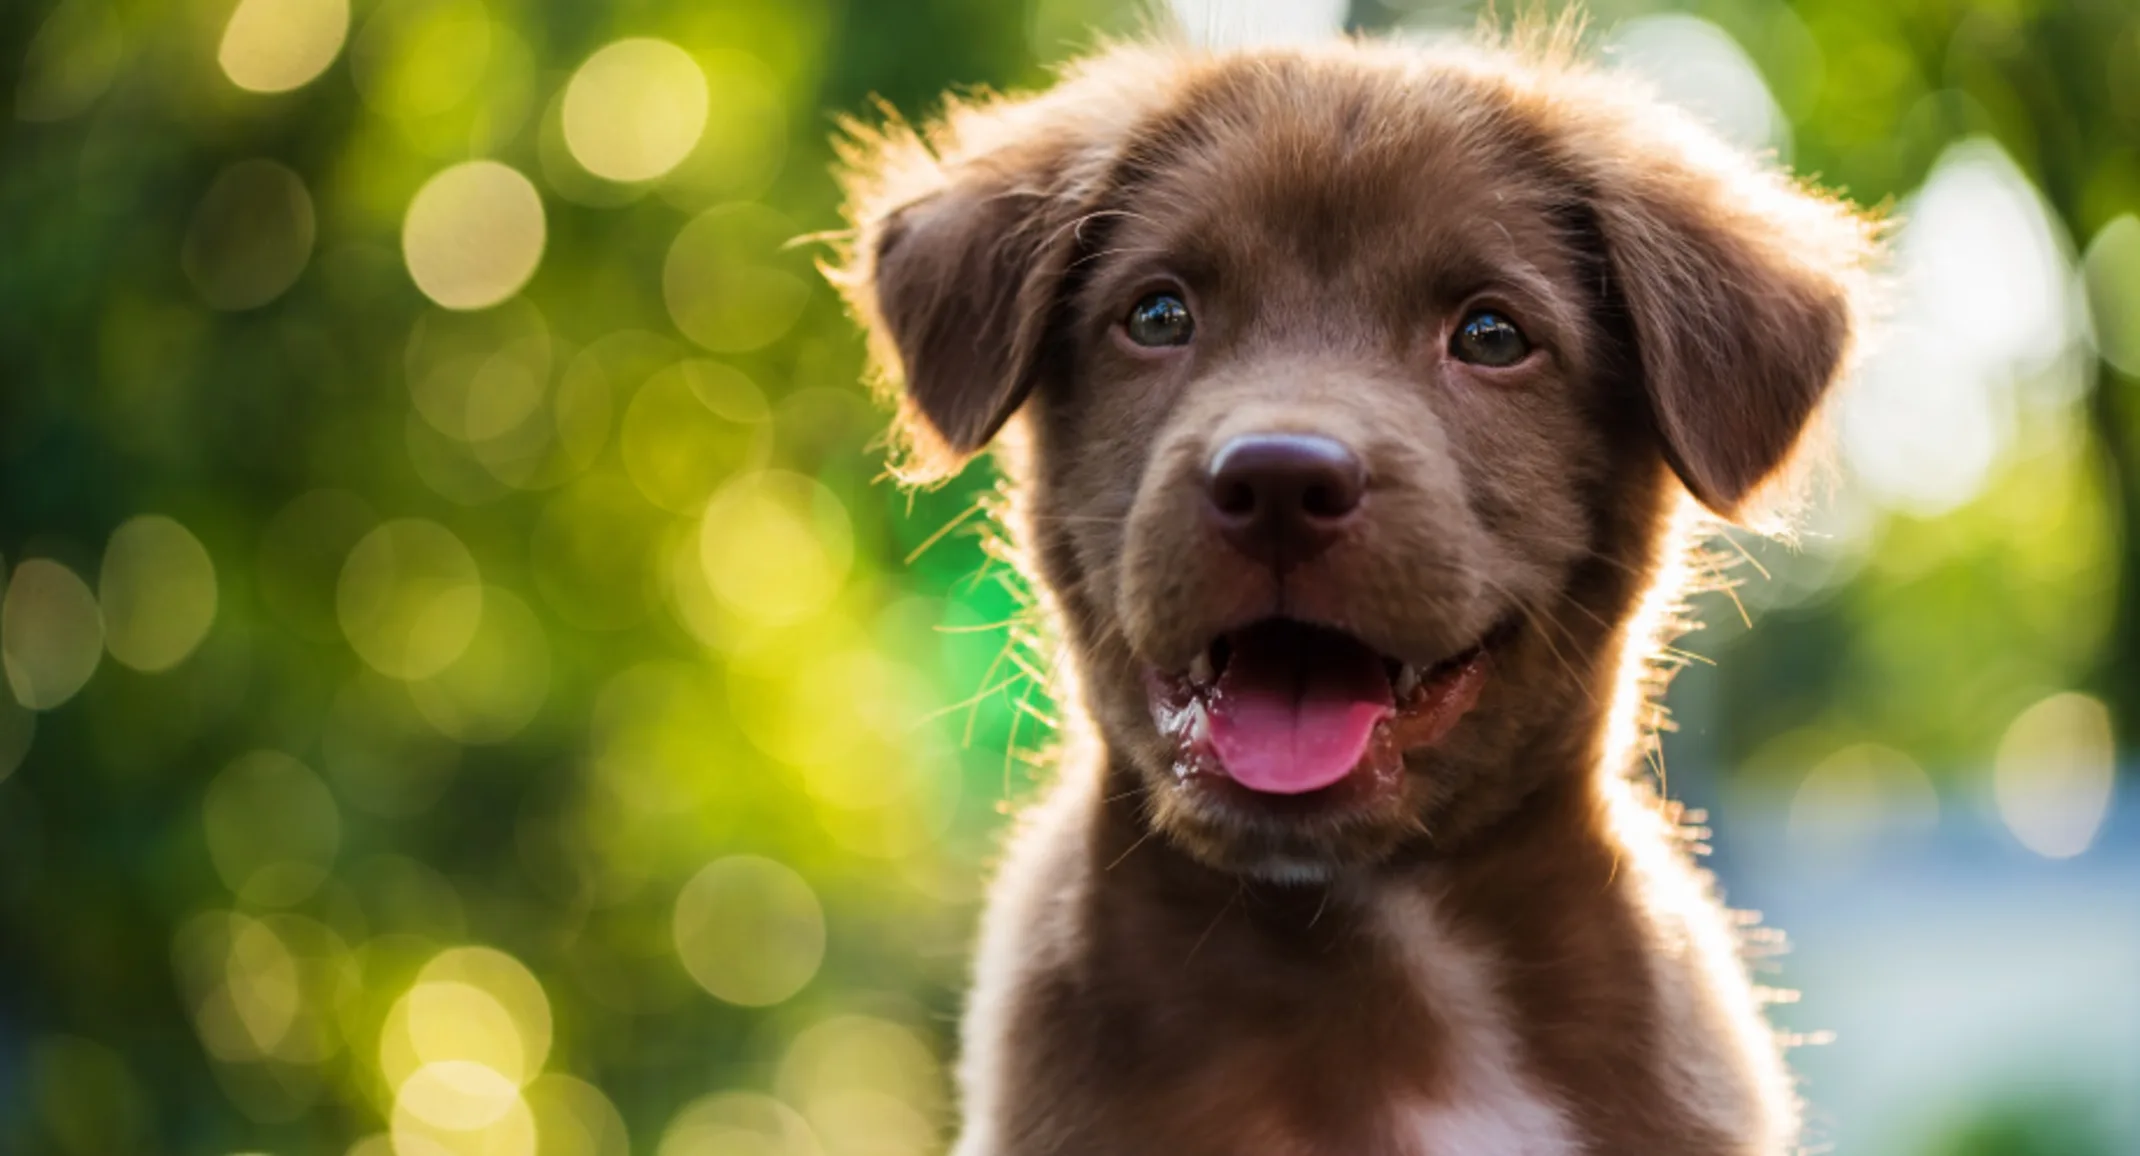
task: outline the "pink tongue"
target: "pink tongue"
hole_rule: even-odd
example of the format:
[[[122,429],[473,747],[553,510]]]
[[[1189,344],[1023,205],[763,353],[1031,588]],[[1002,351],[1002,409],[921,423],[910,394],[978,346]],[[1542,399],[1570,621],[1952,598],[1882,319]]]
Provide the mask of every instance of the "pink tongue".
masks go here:
[[[1211,742],[1230,777],[1249,789],[1272,794],[1300,794],[1329,786],[1344,778],[1362,760],[1375,724],[1392,713],[1391,689],[1380,660],[1367,647],[1333,632],[1282,623],[1251,628],[1235,638],[1232,653],[1211,700]]]

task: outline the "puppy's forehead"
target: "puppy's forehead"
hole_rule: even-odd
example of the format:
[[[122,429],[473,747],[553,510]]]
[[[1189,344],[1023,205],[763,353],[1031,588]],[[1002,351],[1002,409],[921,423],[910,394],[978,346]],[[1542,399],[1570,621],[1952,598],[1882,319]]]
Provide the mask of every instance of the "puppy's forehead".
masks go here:
[[[1487,90],[1462,78],[1362,68],[1246,62],[1214,71],[1141,129],[1131,146],[1123,192],[1126,235],[1134,239],[1134,251],[1157,252],[1213,274],[1278,273],[1277,265],[1320,281],[1430,278],[1458,282],[1512,264],[1555,266],[1561,237],[1554,224],[1570,200],[1566,189],[1553,180],[1525,121]]]

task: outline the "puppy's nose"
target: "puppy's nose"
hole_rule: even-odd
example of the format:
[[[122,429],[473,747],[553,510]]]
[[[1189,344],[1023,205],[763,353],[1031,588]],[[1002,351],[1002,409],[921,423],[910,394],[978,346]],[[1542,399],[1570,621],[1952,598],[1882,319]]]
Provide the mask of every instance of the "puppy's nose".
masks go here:
[[[1366,468],[1359,458],[1342,443],[1327,437],[1306,434],[1272,433],[1239,436],[1225,443],[1211,461],[1206,479],[1209,514],[1225,539],[1240,553],[1275,568],[1284,569],[1312,560],[1334,542],[1355,515],[1366,487]]]

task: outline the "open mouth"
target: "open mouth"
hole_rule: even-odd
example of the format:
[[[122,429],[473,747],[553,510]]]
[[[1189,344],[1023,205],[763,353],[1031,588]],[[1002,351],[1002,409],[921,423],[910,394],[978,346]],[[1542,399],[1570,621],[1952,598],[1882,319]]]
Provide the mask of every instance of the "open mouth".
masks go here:
[[[1183,672],[1171,675],[1152,672],[1146,682],[1153,718],[1178,749],[1177,770],[1185,776],[1218,772],[1251,791],[1274,795],[1300,795],[1330,787],[1358,772],[1394,779],[1402,770],[1403,754],[1438,742],[1475,703],[1486,674],[1489,646],[1484,642],[1426,668],[1389,657],[1341,630],[1275,617],[1220,636]]]

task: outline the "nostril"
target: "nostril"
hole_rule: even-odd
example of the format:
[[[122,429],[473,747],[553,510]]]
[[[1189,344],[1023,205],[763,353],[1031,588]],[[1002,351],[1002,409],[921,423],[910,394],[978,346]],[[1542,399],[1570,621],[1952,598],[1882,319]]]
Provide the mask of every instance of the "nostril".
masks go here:
[[[1303,509],[1310,517],[1328,519],[1346,516],[1357,504],[1356,499],[1341,493],[1337,487],[1325,484],[1310,484],[1303,493],[1301,503]]]
[[[1221,479],[1213,485],[1213,501],[1220,513],[1234,517],[1245,517],[1255,514],[1257,503],[1256,487],[1246,481]]]

